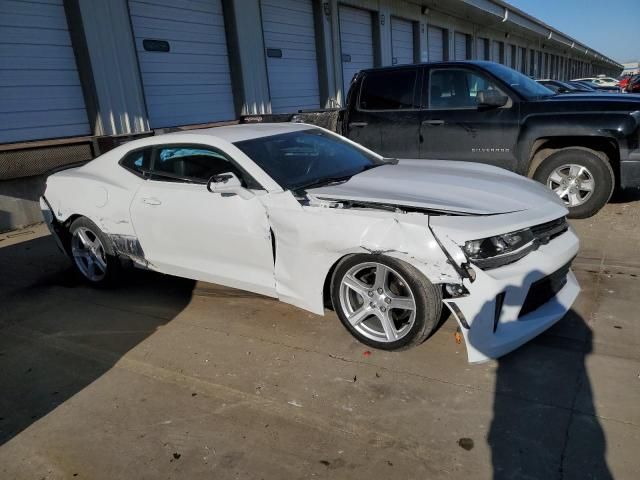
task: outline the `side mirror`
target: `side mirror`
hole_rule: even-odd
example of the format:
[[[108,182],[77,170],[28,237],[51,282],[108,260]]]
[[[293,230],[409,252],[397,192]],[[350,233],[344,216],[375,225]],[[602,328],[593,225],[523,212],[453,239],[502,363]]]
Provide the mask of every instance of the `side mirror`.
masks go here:
[[[476,101],[479,107],[488,107],[497,108],[502,107],[508,103],[509,97],[496,90],[482,90],[477,92]]]
[[[252,197],[253,193],[243,187],[241,181],[234,172],[226,172],[224,173],[215,175],[210,178],[207,183],[207,190],[212,193],[219,193],[223,196],[239,195],[242,198],[247,199]]]

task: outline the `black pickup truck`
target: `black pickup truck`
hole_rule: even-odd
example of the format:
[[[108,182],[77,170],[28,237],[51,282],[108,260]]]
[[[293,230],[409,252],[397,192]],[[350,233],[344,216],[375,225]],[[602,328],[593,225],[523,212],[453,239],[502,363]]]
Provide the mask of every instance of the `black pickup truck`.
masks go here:
[[[387,157],[473,161],[495,165],[538,180],[556,192],[569,208],[571,218],[590,217],[607,203],[615,188],[640,188],[640,96],[590,93],[557,94],[524,75],[497,63],[479,61],[420,64],[363,70],[354,77],[348,94],[345,108],[339,112],[336,130],[343,135]]]

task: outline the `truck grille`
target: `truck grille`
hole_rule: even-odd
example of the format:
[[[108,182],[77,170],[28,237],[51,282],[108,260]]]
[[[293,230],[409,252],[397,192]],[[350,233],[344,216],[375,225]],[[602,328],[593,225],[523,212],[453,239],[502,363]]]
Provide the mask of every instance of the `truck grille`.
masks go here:
[[[557,295],[560,290],[566,285],[567,277],[572,260],[555,272],[533,283],[530,288],[519,314],[519,318],[536,310],[548,302]]]

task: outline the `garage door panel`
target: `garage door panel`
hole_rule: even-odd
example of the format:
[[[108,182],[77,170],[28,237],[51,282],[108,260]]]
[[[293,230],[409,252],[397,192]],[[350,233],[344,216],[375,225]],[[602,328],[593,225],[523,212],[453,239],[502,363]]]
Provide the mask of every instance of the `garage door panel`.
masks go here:
[[[37,102],[25,102],[25,99],[35,98],[23,95],[22,98],[18,97],[6,98],[0,98],[0,113],[22,112],[37,111],[39,112],[51,110],[60,110],[67,109],[84,110],[84,104],[82,96],[75,96],[64,95],[57,97],[51,97],[39,98]],[[37,90],[43,90],[38,87]]]
[[[80,86],[78,74],[76,70],[34,70],[26,71],[23,69],[18,69],[14,70],[4,70],[0,71],[0,87],[5,86],[31,86],[35,85],[42,86]]]
[[[443,36],[444,32],[441,28],[429,25],[428,28],[428,44],[429,62],[444,61],[444,47]]]
[[[346,97],[353,76],[362,69],[372,68],[374,64],[373,38],[372,17],[370,11],[340,5],[339,10],[340,40],[342,57],[343,85],[343,95]]]
[[[38,33],[34,35],[34,28],[24,27],[17,27],[3,26],[0,29],[0,43],[14,43],[38,45],[43,44],[50,45],[71,46],[70,35],[67,30],[39,28],[35,31]]]
[[[7,57],[16,58],[33,58],[44,57],[52,59],[57,58],[72,59],[75,65],[75,58],[73,50],[71,46],[39,45],[30,45],[11,43],[13,44],[0,44],[0,59],[4,59],[2,65],[9,65]]]
[[[21,1],[9,0],[0,1],[0,14],[12,14],[32,16],[50,17],[56,21],[60,16],[60,10],[61,3],[59,0],[55,0],[51,2],[34,4]]]
[[[463,33],[456,32],[454,37],[455,55],[455,60],[467,60],[467,35]]]
[[[7,143],[41,139],[51,139],[67,137],[72,137],[80,135],[89,135],[86,120],[81,123],[66,125],[51,125],[42,127],[14,128],[0,129],[0,143]],[[78,133],[83,131],[85,133]]]
[[[226,45],[226,38],[224,32],[224,27],[209,27],[206,32],[200,32],[196,29],[190,30],[181,30],[167,31],[151,28],[153,27],[141,27],[136,32],[140,38],[152,38],[169,41],[172,47],[174,42],[196,42],[201,44],[216,45]]]
[[[313,5],[311,0],[261,0],[261,7],[263,35],[266,49],[273,49],[281,52],[281,57],[267,56],[266,60],[271,101],[271,109],[273,113],[282,113],[296,111],[300,109],[319,108],[320,102]],[[301,84],[306,86],[300,90]]]
[[[153,0],[153,3],[141,2],[130,2],[130,13],[132,17],[148,19],[165,20],[171,20],[176,22],[176,28],[184,28],[187,25],[210,25],[217,26],[224,25],[224,21],[220,17],[222,14],[222,10],[217,11],[197,10],[191,10],[180,7],[180,2],[176,2],[176,7],[154,5],[160,0]],[[181,27],[177,23],[182,23]],[[211,2],[215,4],[220,2]]]
[[[200,73],[219,73],[228,74],[230,70],[228,64],[224,63],[220,63],[218,68],[213,68],[216,66],[212,64],[216,59],[212,57],[211,62],[199,62],[179,63],[168,65],[162,62],[143,62],[146,74],[153,73],[175,73],[179,74]]]
[[[43,110],[4,113],[0,113],[0,124],[9,126],[13,129],[18,129],[38,127],[45,127],[61,125],[80,125],[86,122],[86,113],[84,108],[76,109],[70,108],[67,104],[63,108],[58,110],[55,117],[51,117],[47,114],[43,114]]]
[[[66,55],[58,57],[38,57],[23,55],[17,55],[7,58],[0,53],[0,65],[4,65],[10,62],[13,69],[47,70],[75,70],[76,68],[75,57]]]
[[[222,14],[222,6],[220,2],[212,2],[208,0],[152,0],[151,3],[158,7],[168,7],[179,8],[186,11],[205,12],[218,14]]]
[[[413,22],[406,20],[392,17],[391,22],[392,58],[393,64],[410,64],[414,62],[414,41]]]
[[[35,27],[46,28],[53,28],[62,30],[66,30],[66,18],[37,15],[22,15],[14,13],[4,12],[0,11],[2,18],[3,29],[9,26],[17,28],[26,27],[31,28]]]
[[[136,32],[137,36],[143,36],[150,31],[154,32],[156,35],[161,34],[162,38],[177,39],[186,38],[182,35],[188,34],[195,35],[213,36],[225,38],[225,30],[223,24],[214,24],[192,23],[186,22],[177,24],[172,20],[166,20],[151,18],[139,17],[136,28]]]
[[[129,5],[151,128],[229,120],[235,118],[235,112],[221,0],[200,1],[196,0],[130,0]],[[144,49],[143,41],[148,38],[169,41],[170,52],[149,52]]]
[[[212,92],[218,91],[220,89],[225,89],[231,85],[228,74],[224,73],[189,73],[174,72],[170,73],[157,73],[146,75],[143,74],[143,79],[148,86],[159,86],[163,85],[167,86],[176,85],[188,84],[209,85]]]

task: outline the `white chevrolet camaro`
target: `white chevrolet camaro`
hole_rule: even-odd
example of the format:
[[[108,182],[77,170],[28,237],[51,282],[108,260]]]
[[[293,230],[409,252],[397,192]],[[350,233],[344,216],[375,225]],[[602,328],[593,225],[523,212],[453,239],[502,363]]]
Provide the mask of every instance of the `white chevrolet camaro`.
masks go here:
[[[128,264],[168,274],[225,285],[270,296],[320,315],[331,306],[350,334],[371,347],[392,350],[419,344],[438,326],[444,304],[451,311],[465,338],[469,361],[478,362],[505,354],[547,329],[569,310],[580,289],[569,267],[578,250],[579,240],[565,218],[567,211],[559,199],[542,185],[502,169],[475,163],[387,159],[327,130],[304,124],[266,124],[231,126],[154,136],[122,145],[79,168],[68,169],[50,176],[41,202],[43,213],[62,249],[69,254],[81,275],[92,284],[114,283],[120,270]]]

